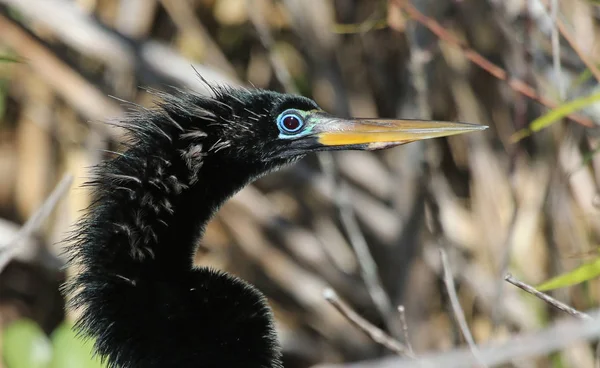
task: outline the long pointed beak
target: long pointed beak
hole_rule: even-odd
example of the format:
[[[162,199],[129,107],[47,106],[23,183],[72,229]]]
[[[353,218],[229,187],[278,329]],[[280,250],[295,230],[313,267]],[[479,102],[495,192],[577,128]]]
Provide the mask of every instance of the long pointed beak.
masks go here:
[[[316,138],[319,145],[333,149],[353,147],[366,150],[378,150],[419,140],[442,137],[484,130],[488,128],[487,126],[456,122],[419,120],[393,119],[345,119],[337,118],[321,112],[314,112],[310,118],[317,121],[310,135]]]

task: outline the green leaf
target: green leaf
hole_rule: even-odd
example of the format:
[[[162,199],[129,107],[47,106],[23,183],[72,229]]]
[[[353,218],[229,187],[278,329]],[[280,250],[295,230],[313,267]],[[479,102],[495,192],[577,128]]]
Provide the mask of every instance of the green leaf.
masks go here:
[[[3,337],[3,357],[7,368],[48,368],[51,360],[52,352],[50,343],[46,336],[39,326],[33,321],[26,319],[21,319],[12,323],[4,330]]]
[[[585,69],[584,71],[579,74],[571,84],[571,88],[576,88],[580,86],[586,82],[593,77],[593,75],[589,69]]]
[[[344,24],[338,23],[334,24],[333,29],[333,33],[344,34],[351,34],[364,33],[369,31],[382,29],[387,27],[387,19],[381,19],[379,20],[369,20],[362,23]]]
[[[511,139],[514,143],[530,135],[531,133],[539,131],[551,125],[557,121],[564,118],[573,113],[586,107],[587,106],[600,101],[600,92],[594,94],[575,99],[559,106],[536,119],[530,124],[528,128],[522,129],[514,133]]]
[[[71,324],[67,323],[62,323],[53,333],[51,337],[52,343],[54,347],[54,353],[50,368],[103,368],[106,366],[101,363],[99,358],[93,355],[93,340],[83,338],[77,335],[73,329]]]
[[[17,57],[15,57],[7,55],[0,55],[0,62],[5,62],[22,63],[23,61],[23,60]]]
[[[596,278],[596,277],[600,276],[600,257],[592,262],[583,265],[573,270],[553,278],[543,283],[537,287],[540,291],[545,291],[573,285]]]

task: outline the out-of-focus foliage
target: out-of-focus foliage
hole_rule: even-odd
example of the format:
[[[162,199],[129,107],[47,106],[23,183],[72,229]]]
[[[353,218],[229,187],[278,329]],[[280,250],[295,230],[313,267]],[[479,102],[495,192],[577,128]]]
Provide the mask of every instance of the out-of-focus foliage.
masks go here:
[[[6,368],[100,368],[105,367],[98,358],[93,356],[93,340],[80,338],[73,329],[70,323],[66,322],[59,325],[49,338],[34,321],[23,319],[12,323],[3,331],[3,360],[6,364]]]
[[[34,321],[28,320],[19,320],[10,324],[3,332],[3,358],[8,368],[48,368],[52,357],[52,347],[49,340],[40,328]]]
[[[98,357],[93,355],[93,339],[84,339],[77,335],[70,323],[63,323],[52,333],[51,340],[53,348],[53,354],[50,368],[101,368],[105,366]]]

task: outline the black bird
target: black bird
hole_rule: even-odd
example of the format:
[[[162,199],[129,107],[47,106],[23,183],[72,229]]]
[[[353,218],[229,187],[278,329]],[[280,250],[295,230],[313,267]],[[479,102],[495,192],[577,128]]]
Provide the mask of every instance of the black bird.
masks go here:
[[[71,265],[79,266],[80,271],[65,288],[73,308],[82,308],[77,326],[83,334],[96,338],[95,349],[110,367],[130,368],[167,367],[234,368],[281,368],[281,354],[271,311],[263,294],[245,281],[217,270],[193,267],[192,258],[198,241],[211,217],[227,199],[247,184],[261,176],[298,160],[312,152],[327,150],[378,150],[418,140],[482,130],[483,126],[449,122],[370,119],[341,119],[327,114],[308,98],[262,90],[239,89],[211,86],[213,95],[208,97],[189,92],[159,93],[160,101],[154,109],[140,109],[118,125],[126,128],[130,137],[125,151],[99,165],[92,180],[87,184],[93,188],[92,204],[76,227],[67,249]]]

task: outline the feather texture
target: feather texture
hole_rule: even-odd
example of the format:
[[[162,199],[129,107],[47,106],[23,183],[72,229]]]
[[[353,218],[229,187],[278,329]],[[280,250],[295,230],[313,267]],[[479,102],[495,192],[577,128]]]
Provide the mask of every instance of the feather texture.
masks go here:
[[[72,307],[82,309],[77,325],[84,335],[95,337],[97,351],[111,367],[189,367],[220,368],[224,367],[281,368],[280,353],[271,312],[263,295],[248,283],[219,271],[192,267],[192,256],[206,223],[223,202],[253,179],[299,157],[265,161],[264,145],[277,138],[272,115],[283,102],[314,109],[314,102],[307,99],[263,91],[236,90],[214,87],[215,96],[207,97],[180,91],[173,95],[161,92],[156,93],[163,101],[154,109],[139,108],[124,121],[114,123],[128,131],[127,150],[100,164],[95,170],[93,179],[86,185],[92,188],[92,204],[73,232],[67,250],[71,265],[78,266],[79,273],[65,286]]]

